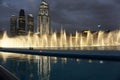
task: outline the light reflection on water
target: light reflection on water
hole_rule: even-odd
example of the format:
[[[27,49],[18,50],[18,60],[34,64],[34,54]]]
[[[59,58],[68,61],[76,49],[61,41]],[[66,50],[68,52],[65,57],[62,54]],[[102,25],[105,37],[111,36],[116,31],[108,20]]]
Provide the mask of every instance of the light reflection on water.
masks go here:
[[[81,50],[120,50],[120,46],[94,46],[96,47],[90,46],[92,47],[88,46],[86,47],[34,47],[32,48],[37,49],[50,50],[62,50],[63,51],[68,50],[66,51],[71,50],[77,51],[76,50],[80,51]]]
[[[0,64],[7,68],[9,70],[17,76],[21,80],[81,80],[79,79],[84,80],[118,80],[120,79],[119,74],[120,76],[120,62],[102,61],[89,60],[75,59],[62,58],[52,57],[34,56],[28,55],[14,54],[10,53],[6,54],[2,53],[1,55],[0,53]]]

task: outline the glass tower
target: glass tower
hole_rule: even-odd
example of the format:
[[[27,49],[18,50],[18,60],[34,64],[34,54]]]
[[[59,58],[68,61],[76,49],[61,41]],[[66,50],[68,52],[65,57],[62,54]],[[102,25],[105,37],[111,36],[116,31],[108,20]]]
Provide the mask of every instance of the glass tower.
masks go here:
[[[37,29],[38,33],[43,34],[49,34],[50,21],[49,14],[49,6],[47,2],[43,0],[42,1],[40,5],[38,16],[37,19],[38,17],[38,28]]]
[[[12,15],[11,19],[10,17],[10,32],[11,36],[16,36],[17,32],[17,17],[15,15]]]
[[[25,27],[26,26],[25,19],[25,13],[23,9],[21,9],[19,13],[19,22],[18,35],[25,35],[26,34]]]
[[[27,19],[27,31],[31,33],[34,33],[34,19],[32,14],[28,14]]]

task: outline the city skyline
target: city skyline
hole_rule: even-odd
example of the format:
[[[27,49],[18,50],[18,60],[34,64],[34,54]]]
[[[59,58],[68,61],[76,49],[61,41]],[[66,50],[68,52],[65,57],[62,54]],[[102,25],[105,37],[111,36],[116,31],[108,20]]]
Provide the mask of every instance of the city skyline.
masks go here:
[[[10,34],[13,38],[14,35],[14,37],[18,35],[26,35],[30,33],[35,33],[39,34],[38,33],[42,35],[45,34],[49,34],[51,33],[50,28],[50,24],[51,22],[49,12],[49,5],[46,1],[42,0],[40,4],[39,10],[37,18],[37,28],[35,28],[34,23],[34,18],[33,14],[27,14],[27,18],[26,19],[26,14],[24,13],[26,13],[24,9],[20,9],[19,13],[19,17],[17,18],[14,14],[14,16],[12,15],[10,19]]]
[[[76,28],[81,30],[84,29],[91,29],[95,30],[97,29],[97,25],[101,24],[102,25],[104,29],[108,29],[112,30],[120,28],[119,27],[120,18],[119,15],[120,11],[119,10],[120,6],[119,5],[119,1],[117,0],[116,1],[112,0],[108,1],[108,0],[101,1],[103,0],[95,0],[97,1],[92,0],[91,2],[87,2],[87,0],[73,1],[69,1],[68,3],[68,0],[62,1],[58,0],[56,1],[46,0],[50,5],[50,12],[52,25],[55,24],[63,24],[80,25]],[[37,0],[34,1],[32,0],[16,1],[12,0],[11,1],[5,0],[3,1],[1,0],[0,5],[0,10],[2,10],[0,22],[1,29],[5,29],[9,27],[9,20],[10,16],[13,15],[17,15],[18,17],[18,12],[21,8],[25,9],[26,14],[28,13],[32,13],[36,20],[38,13],[38,8],[40,4],[41,1]],[[71,31],[71,27],[67,26],[68,27],[64,26],[62,27],[64,28]],[[53,30],[54,29],[60,29],[59,25],[58,27],[51,26]],[[4,24],[7,23],[8,23],[8,24]],[[36,27],[36,22],[35,25]],[[12,2],[14,1],[14,3]],[[18,4],[19,2],[19,6]]]

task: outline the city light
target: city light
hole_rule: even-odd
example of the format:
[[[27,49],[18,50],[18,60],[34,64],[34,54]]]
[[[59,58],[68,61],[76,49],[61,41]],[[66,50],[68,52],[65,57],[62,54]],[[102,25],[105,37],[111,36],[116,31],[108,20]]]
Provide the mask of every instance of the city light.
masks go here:
[[[45,48],[64,48],[78,48],[83,47],[104,46],[120,46],[120,30],[112,31],[103,31],[100,29],[97,31],[93,32],[89,30],[86,30],[82,32],[77,32],[76,30],[76,34],[66,34],[66,31],[61,29],[61,31],[60,33],[56,32],[53,32],[50,30],[52,26],[50,24],[51,22],[49,12],[49,7],[47,2],[43,0],[42,0],[40,5],[38,14],[37,19],[37,25],[36,30],[34,30],[35,28],[34,22],[34,18],[32,14],[28,14],[27,18],[27,22],[25,19],[26,18],[24,9],[21,9],[19,13],[18,23],[18,27],[17,24],[17,17],[15,15],[11,17],[10,22],[10,28],[11,36],[13,37],[7,37],[9,36],[5,32],[2,38],[1,40],[0,38],[0,46],[3,47],[21,47],[19,48],[24,47],[22,48],[28,47]],[[101,28],[101,25],[98,25],[98,28]],[[27,24],[27,28],[26,26]]]

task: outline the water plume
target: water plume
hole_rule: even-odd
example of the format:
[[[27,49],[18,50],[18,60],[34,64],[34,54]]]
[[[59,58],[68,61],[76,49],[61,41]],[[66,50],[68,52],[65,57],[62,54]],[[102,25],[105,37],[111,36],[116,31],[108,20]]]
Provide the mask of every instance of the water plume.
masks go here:
[[[2,39],[0,39],[0,47],[8,47],[17,48],[15,47],[19,48],[24,47],[22,48],[29,47],[46,48],[70,48],[79,47],[83,47],[88,46],[86,47],[93,46],[120,46],[120,30],[118,30],[109,32],[99,31],[97,32],[85,31],[81,33],[77,32],[76,33],[74,36],[73,34],[67,35],[65,31],[61,31],[61,32],[62,33],[58,34],[54,32],[48,35],[48,34],[39,35],[37,34],[32,34],[34,35],[29,34],[26,36],[21,36],[11,37],[13,38],[8,37],[6,33],[5,32]]]

